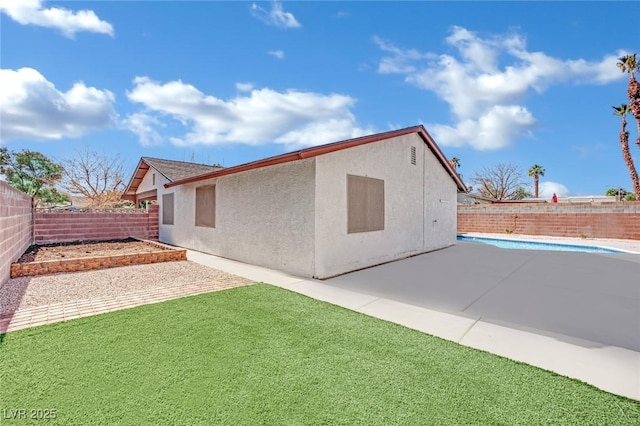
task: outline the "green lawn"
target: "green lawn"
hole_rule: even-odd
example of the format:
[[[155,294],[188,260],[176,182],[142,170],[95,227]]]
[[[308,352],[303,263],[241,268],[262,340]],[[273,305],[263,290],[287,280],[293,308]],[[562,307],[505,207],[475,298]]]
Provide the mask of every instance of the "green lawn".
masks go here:
[[[12,409],[56,409],[57,421],[64,424],[367,424],[480,424],[639,425],[640,403],[603,392],[591,386],[549,372],[488,354],[266,285],[254,285],[9,333],[0,340],[0,424],[23,424],[25,420],[10,420]]]

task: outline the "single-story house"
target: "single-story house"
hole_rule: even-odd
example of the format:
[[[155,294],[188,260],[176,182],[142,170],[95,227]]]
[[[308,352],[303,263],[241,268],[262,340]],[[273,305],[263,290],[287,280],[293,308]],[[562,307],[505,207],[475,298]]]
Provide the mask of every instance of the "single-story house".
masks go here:
[[[137,206],[141,201],[153,201],[157,200],[157,188],[165,184],[201,174],[220,170],[224,167],[178,161],[161,159],[149,157],[142,157],[136,167],[135,171],[126,188],[121,199],[132,201]]]
[[[163,174],[156,177],[154,188],[160,207],[159,240],[166,243],[295,274],[306,277],[325,278],[453,245],[457,235],[457,192],[467,190],[423,125],[407,128],[304,149],[232,167],[208,171],[194,176],[171,180]],[[150,166],[145,170],[137,169],[133,178],[141,182],[137,187],[141,195],[151,190],[148,175],[157,169],[153,162],[140,161]]]

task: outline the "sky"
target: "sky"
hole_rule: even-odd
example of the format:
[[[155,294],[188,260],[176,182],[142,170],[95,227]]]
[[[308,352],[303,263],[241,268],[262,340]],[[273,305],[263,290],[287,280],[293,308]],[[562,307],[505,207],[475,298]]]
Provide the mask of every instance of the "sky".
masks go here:
[[[617,57],[640,50],[640,1],[499,2],[397,2],[363,1],[340,2],[94,1],[0,0],[0,145],[14,151],[35,150],[59,162],[87,149],[121,158],[130,177],[141,156],[232,166],[307,147],[422,124],[448,158],[457,157],[465,183],[484,168],[507,162],[522,169],[525,187],[533,184],[526,171],[535,164],[543,165],[546,174],[540,178],[541,195],[601,195],[610,187],[632,188],[619,144],[620,118],[613,115],[611,106],[626,103],[627,76],[616,67]],[[628,116],[631,141],[636,139],[634,117]],[[631,150],[640,169],[640,149],[632,143]]]

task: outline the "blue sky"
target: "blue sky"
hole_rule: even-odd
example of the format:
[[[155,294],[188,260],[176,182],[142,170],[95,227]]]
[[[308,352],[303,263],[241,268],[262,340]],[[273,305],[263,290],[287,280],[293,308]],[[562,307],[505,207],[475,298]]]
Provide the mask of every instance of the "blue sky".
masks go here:
[[[0,144],[17,151],[27,148],[59,160],[74,156],[79,149],[89,148],[111,156],[119,154],[131,173],[141,155],[230,166],[305,147],[423,123],[447,157],[459,157],[465,182],[479,169],[501,163],[514,163],[525,171],[537,162],[547,170],[541,181],[542,196],[602,194],[609,187],[632,188],[617,139],[621,120],[613,115],[611,106],[626,102],[626,77],[614,64],[621,54],[640,51],[638,24],[640,2],[219,2],[124,1],[72,2],[30,0],[0,0]],[[636,139],[633,118],[629,116],[631,140]],[[632,151],[640,167],[640,150],[632,143]]]

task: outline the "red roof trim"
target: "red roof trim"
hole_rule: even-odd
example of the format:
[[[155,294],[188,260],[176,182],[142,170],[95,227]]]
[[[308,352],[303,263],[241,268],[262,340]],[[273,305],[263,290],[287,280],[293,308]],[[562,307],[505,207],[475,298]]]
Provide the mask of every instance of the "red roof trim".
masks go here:
[[[451,166],[444,155],[435,143],[423,126],[421,125],[382,133],[381,133],[338,142],[307,148],[299,151],[280,155],[259,160],[188,178],[168,183],[163,186],[166,188],[191,183],[241,172],[314,157],[337,151],[409,134],[416,133],[420,136],[445,169],[456,183],[459,190],[466,192],[467,190],[465,185]]]

